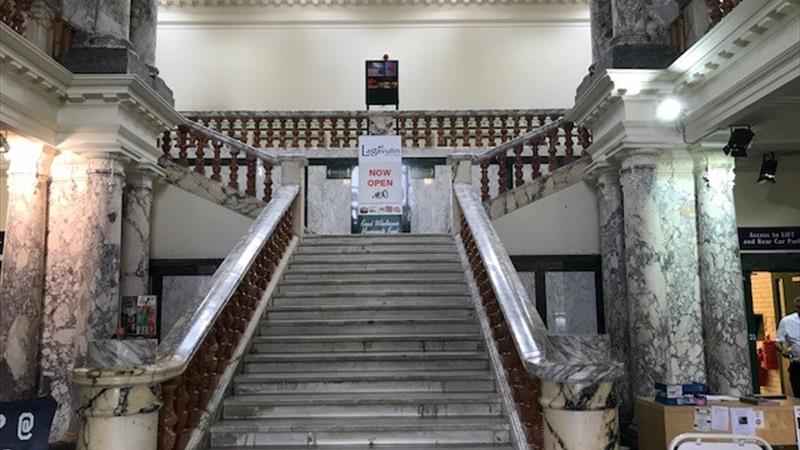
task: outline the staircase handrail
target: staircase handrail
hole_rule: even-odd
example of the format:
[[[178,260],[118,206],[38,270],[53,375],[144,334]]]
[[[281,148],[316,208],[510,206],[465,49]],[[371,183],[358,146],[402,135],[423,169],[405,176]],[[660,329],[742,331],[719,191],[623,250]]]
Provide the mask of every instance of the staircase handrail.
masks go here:
[[[554,130],[561,128],[567,121],[563,117],[548,124],[509,140],[493,148],[488,149],[480,153],[471,155],[474,162],[479,162],[493,159],[500,154],[504,154],[518,146],[528,144],[535,144]]]
[[[183,373],[233,295],[269,238],[273,235],[300,191],[300,186],[290,185],[279,188],[274,196],[215,272],[210,282],[210,289],[196,308],[189,309],[179,320],[158,346],[155,360],[152,363],[128,367],[100,368],[83,367],[74,369],[74,380],[77,385],[103,387],[157,384],[178,376]]]
[[[257,148],[212,129],[187,118],[182,125],[198,133],[202,134],[208,138],[215,139],[235,149],[260,159],[265,160],[271,163],[276,164],[280,162],[281,156],[274,152],[264,149]]]
[[[289,111],[267,110],[263,111],[253,110],[233,110],[179,111],[183,116],[194,120],[212,117],[227,118],[240,118],[245,117],[253,119],[303,117],[314,118],[349,118],[390,117],[402,118],[423,117],[453,117],[496,116],[501,117],[510,115],[527,116],[563,116],[570,110],[558,108],[546,108],[542,109],[474,109],[452,110],[401,110],[397,111],[335,110],[307,110]]]
[[[518,274],[483,206],[470,184],[454,182],[453,187],[463,217],[468,224],[490,281],[508,324],[516,348],[527,371],[533,374],[538,373],[545,363],[547,335],[546,326],[531,302]]]

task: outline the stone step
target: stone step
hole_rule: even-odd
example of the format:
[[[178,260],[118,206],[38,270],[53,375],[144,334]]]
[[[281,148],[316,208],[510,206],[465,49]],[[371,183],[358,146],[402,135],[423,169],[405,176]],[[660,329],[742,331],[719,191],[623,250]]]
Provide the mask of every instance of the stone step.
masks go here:
[[[370,274],[390,274],[407,273],[414,274],[425,273],[429,274],[436,273],[453,273],[464,274],[464,269],[460,261],[438,262],[425,261],[412,264],[400,264],[394,261],[382,262],[352,262],[346,258],[341,258],[337,261],[326,261],[314,263],[304,262],[300,264],[291,264],[286,275],[322,274],[326,275],[355,274],[363,275]]]
[[[328,297],[339,296],[356,296],[360,295],[379,296],[401,296],[406,295],[423,296],[446,295],[444,296],[464,295],[468,293],[466,284],[404,283],[383,283],[379,284],[355,284],[326,286],[313,284],[301,285],[279,285],[277,295],[286,297],[311,296],[324,296]]]
[[[476,320],[458,320],[424,319],[408,320],[392,318],[393,319],[368,319],[354,320],[346,319],[324,320],[302,320],[298,321],[286,320],[269,320],[261,323],[260,329],[261,335],[272,336],[320,335],[324,334],[345,335],[427,333],[475,333],[480,331]]]
[[[274,445],[304,445],[311,447],[322,445],[347,445],[352,444],[369,445],[392,444],[456,444],[460,443],[471,444],[481,443],[492,444],[509,443],[509,427],[503,418],[490,416],[486,417],[427,418],[365,417],[354,420],[350,418],[327,418],[298,420],[294,418],[284,419],[224,420],[211,428],[211,445],[223,447],[231,446]]]
[[[425,263],[437,262],[460,263],[459,256],[455,253],[440,254],[436,253],[422,253],[418,252],[409,254],[401,253],[362,254],[342,255],[321,255],[295,254],[292,258],[292,265],[311,264],[323,264],[330,263],[337,264],[346,262],[349,263],[363,263],[368,264],[385,263],[402,264]]]
[[[423,307],[427,306],[436,307],[455,307],[459,308],[469,304],[469,297],[465,296],[388,296],[384,297],[366,296],[336,297],[282,297],[278,296],[273,299],[273,307],[294,306],[303,307],[326,306],[378,307]]]
[[[280,353],[264,354],[250,354],[245,356],[244,373],[305,372],[354,371],[410,371],[433,370],[477,370],[489,368],[485,352],[453,352],[356,352],[285,354]]]
[[[368,307],[360,306],[351,307],[345,306],[279,306],[270,308],[267,315],[268,319],[287,320],[293,320],[314,319],[318,320],[333,319],[383,319],[400,318],[408,320],[419,319],[467,319],[474,318],[476,312],[465,304],[458,307],[447,306],[443,307],[432,306],[418,307],[390,307],[372,306]]]
[[[302,245],[297,250],[296,255],[329,255],[352,254],[453,254],[457,254],[457,250],[453,243],[440,244],[430,243],[411,243],[407,244],[395,244],[391,245],[383,244],[336,245]]]
[[[439,273],[435,272],[402,272],[394,273],[390,272],[376,273],[321,273],[317,274],[305,273],[297,273],[289,271],[281,282],[282,286],[298,284],[332,285],[341,284],[358,284],[416,282],[425,283],[465,283],[464,271]]]
[[[223,419],[287,418],[292,417],[302,418],[317,417],[361,417],[368,416],[391,417],[430,417],[481,416],[498,415],[502,413],[501,401],[496,393],[446,393],[425,392],[411,394],[407,393],[313,394],[281,394],[234,396],[224,401]]]
[[[399,234],[395,235],[308,235],[304,236],[301,245],[352,245],[375,244],[405,244],[416,243],[414,244],[429,243],[435,244],[447,243],[454,244],[454,239],[451,235],[443,234]]]
[[[477,351],[483,349],[483,339],[478,333],[471,334],[433,334],[411,335],[340,335],[296,336],[292,337],[278,336],[261,336],[253,338],[252,353],[317,353],[328,352],[332,353],[345,352],[397,352],[420,351]]]
[[[468,444],[456,444],[452,445],[442,444],[420,445],[367,445],[325,445],[313,447],[317,450],[514,450],[512,446],[508,444],[480,444],[476,445]],[[309,447],[302,445],[298,446],[268,445],[266,446],[254,446],[214,447],[209,450],[309,450]]]
[[[494,375],[488,370],[441,370],[439,371],[409,371],[395,372],[375,371],[341,372],[285,373],[265,373],[237,375],[234,380],[234,391],[237,395],[283,393],[303,393],[308,394],[339,393],[440,392],[495,392]]]

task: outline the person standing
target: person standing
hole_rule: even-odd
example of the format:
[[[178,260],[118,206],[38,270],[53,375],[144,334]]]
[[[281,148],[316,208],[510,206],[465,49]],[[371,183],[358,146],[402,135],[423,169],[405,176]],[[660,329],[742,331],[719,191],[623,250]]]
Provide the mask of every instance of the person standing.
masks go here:
[[[793,300],[795,312],[784,317],[779,323],[776,340],[778,346],[783,356],[790,360],[789,373],[793,397],[800,397],[800,295]]]

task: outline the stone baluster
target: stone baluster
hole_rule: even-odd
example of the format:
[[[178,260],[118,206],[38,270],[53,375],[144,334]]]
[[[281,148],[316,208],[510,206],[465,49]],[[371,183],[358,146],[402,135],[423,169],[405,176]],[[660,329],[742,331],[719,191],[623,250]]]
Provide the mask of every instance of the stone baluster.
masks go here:
[[[425,147],[434,147],[433,139],[433,135],[432,124],[433,118],[430,116],[423,118],[425,125]]]
[[[50,167],[55,151],[23,138],[9,137],[11,150],[8,156],[10,163],[7,174],[8,210],[6,227],[4,259],[0,272],[0,303],[3,307],[0,319],[0,384],[0,401],[10,401],[34,398],[39,364],[38,358],[42,327],[43,289],[45,270],[48,182]]]
[[[287,119],[283,117],[279,117],[277,121],[278,122],[279,146],[281,148],[287,148],[287,133],[286,128],[287,130],[286,123]]]
[[[265,159],[263,161],[263,165],[265,173],[264,184],[264,196],[263,198],[265,202],[271,201],[273,192],[272,185],[272,171],[273,167],[271,163]]]
[[[185,167],[189,167],[188,158],[188,152],[187,152],[189,137],[189,131],[188,127],[182,125],[178,127],[177,144],[179,149],[178,160],[178,164]]]
[[[162,157],[170,161],[173,159],[171,154],[172,148],[172,138],[171,140],[172,130],[168,130],[163,132],[161,139],[161,143]]]
[[[507,155],[506,150],[498,154],[496,158],[496,162],[498,166],[498,193],[502,194],[508,191],[509,182],[508,175],[508,170]]]
[[[487,118],[488,136],[488,147],[492,148],[497,145],[496,138],[496,133],[494,119],[493,115]]]
[[[221,179],[221,149],[223,145],[222,142],[214,138],[212,141],[213,150],[212,171],[211,179],[220,183]]]
[[[489,198],[489,175],[488,177],[489,159],[481,160],[480,166],[481,174],[481,197],[482,201],[487,201]]]
[[[524,148],[524,144],[519,144],[513,149],[514,155],[514,170],[515,168],[514,186],[517,187],[524,185],[523,165],[524,166],[523,162],[522,153]]]
[[[248,153],[246,155],[247,172],[246,177],[246,188],[245,193],[250,196],[256,196],[256,174],[257,170],[256,157]]]
[[[450,147],[457,147],[458,145],[457,139],[458,135],[457,122],[457,116],[451,116],[449,120],[449,124],[450,130],[449,129],[450,139]]]
[[[194,171],[199,174],[205,175],[205,154],[204,150],[207,145],[208,139],[203,133],[195,133],[195,162]]]
[[[539,138],[534,138],[531,142],[532,153],[531,162],[531,177],[533,181],[541,176],[541,160],[539,152],[539,146],[544,142],[544,136],[540,136]]]
[[[547,135],[549,147],[548,148],[548,169],[549,173],[551,173],[558,169],[557,152],[557,148],[559,137],[559,132],[558,128],[553,128]]]
[[[446,141],[445,128],[445,116],[439,116],[436,118],[437,122],[437,146],[442,147],[446,147],[447,145]]]
[[[239,189],[238,174],[238,160],[239,150],[233,147],[229,147],[229,153],[230,157],[229,162],[229,181],[228,186],[232,188],[237,190]]]
[[[463,124],[462,125],[462,131],[464,142],[464,147],[472,147],[473,145],[471,135],[471,126],[470,124],[473,119],[471,116],[464,116],[462,120]]]
[[[574,127],[573,122],[564,122],[563,129],[564,129],[565,139],[564,143],[565,147],[565,163],[568,164],[575,160],[574,149],[574,142],[572,136],[572,131]]]
[[[697,222],[699,267],[708,379],[708,383],[713,392],[736,396],[747,395],[752,391],[747,323],[744,308],[743,280],[733,191],[735,175],[733,171],[735,160],[725,155],[720,148],[696,149],[693,153],[695,164],[695,188],[697,200]]]

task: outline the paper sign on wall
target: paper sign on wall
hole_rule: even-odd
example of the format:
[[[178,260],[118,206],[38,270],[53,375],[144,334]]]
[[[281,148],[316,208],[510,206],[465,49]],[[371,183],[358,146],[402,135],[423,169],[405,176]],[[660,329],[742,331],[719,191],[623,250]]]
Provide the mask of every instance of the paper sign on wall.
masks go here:
[[[711,409],[711,423],[712,430],[717,431],[729,431],[729,422],[730,416],[728,407],[712,406]]]
[[[359,205],[358,210],[362,233],[399,233],[402,215],[403,192],[402,185],[402,153],[400,136],[359,136],[359,178],[358,195]]]
[[[708,408],[695,408],[694,419],[694,431],[701,432],[711,432],[711,410]]]
[[[755,427],[755,423],[754,412],[752,408],[731,408],[731,430],[733,434],[749,436],[756,436]]]

